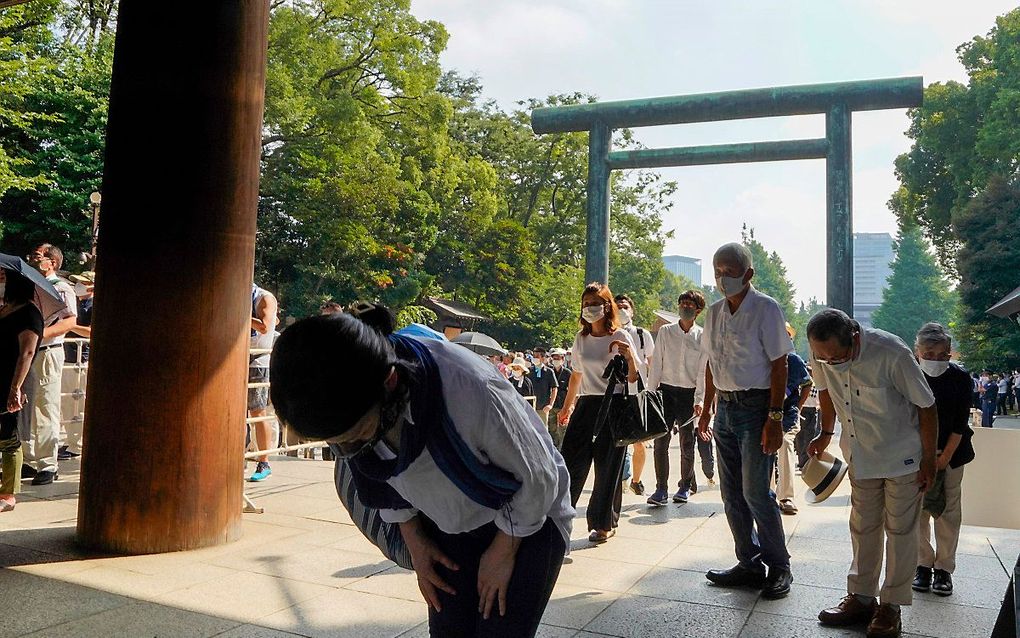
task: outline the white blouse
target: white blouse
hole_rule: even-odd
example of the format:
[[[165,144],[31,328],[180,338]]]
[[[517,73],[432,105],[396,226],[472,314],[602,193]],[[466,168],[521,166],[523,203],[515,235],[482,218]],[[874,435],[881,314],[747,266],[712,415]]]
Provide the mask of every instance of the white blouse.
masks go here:
[[[578,396],[604,395],[608,386],[608,379],[601,378],[606,367],[618,353],[618,347],[609,348],[614,341],[623,341],[629,344],[637,359],[640,356],[627,330],[620,328],[611,334],[599,337],[591,335],[584,336],[579,331],[572,347],[572,368],[575,373],[580,372],[582,376],[581,384],[578,392]],[[632,388],[636,388],[636,384],[632,384]]]
[[[538,414],[494,366],[460,345],[432,339],[418,339],[430,350],[440,372],[447,410],[458,432],[478,459],[511,472],[522,485],[506,507],[498,511],[480,505],[465,495],[438,467],[427,449],[403,472],[387,481],[414,508],[397,510],[380,510],[381,519],[392,524],[408,521],[420,511],[446,533],[453,534],[468,532],[491,522],[508,535],[522,538],[539,531],[548,517],[552,518],[568,546],[575,511],[570,503],[569,476],[565,463]],[[377,448],[383,458],[388,451],[381,442]]]

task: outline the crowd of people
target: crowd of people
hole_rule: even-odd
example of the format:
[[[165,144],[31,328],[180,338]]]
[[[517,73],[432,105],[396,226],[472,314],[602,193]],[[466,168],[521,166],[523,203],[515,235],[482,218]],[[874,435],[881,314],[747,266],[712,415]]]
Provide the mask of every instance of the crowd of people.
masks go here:
[[[986,422],[1015,408],[1020,374],[969,373],[951,360],[952,340],[944,325],[926,323],[911,346],[886,331],[864,328],[840,310],[822,309],[807,322],[809,361],[794,353],[794,333],[777,302],[754,287],[754,263],[745,245],[722,245],[712,258],[716,284],[723,297],[709,306],[700,290],[687,290],[677,298],[678,320],[653,333],[633,324],[634,300],[595,281],[579,296],[579,330],[570,348],[539,348],[484,357],[443,339],[414,337],[395,330],[393,315],[379,304],[324,305],[319,314],[277,331],[277,298],[253,283],[248,408],[257,450],[273,447],[270,401],[280,419],[306,439],[324,440],[351,472],[362,503],[401,531],[428,607],[434,635],[534,636],[569,546],[572,523],[590,473],[595,477],[585,514],[590,543],[602,544],[616,536],[625,488],[642,496],[646,445],[652,449],[655,487],[646,502],[653,508],[686,503],[699,492],[695,452],[708,485],[719,485],[737,563],[705,573],[716,587],[755,587],[767,601],[790,594],[796,560],[787,549],[783,515],[796,515],[794,477],[824,460],[829,475],[809,488],[819,500],[831,493],[841,465],[849,478],[851,509],[848,524],[853,551],[846,596],[817,616],[827,626],[866,624],[869,637],[896,636],[901,632],[900,607],[911,603],[913,590],[951,596],[961,521],[963,467],[974,459],[970,409],[979,402]],[[45,243],[26,258],[61,294],[68,316],[47,326],[33,302],[34,283],[16,272],[0,269],[0,387],[9,389],[0,422],[1,512],[13,508],[22,477],[42,486],[58,478],[58,461],[80,454],[73,432],[61,436],[60,386],[65,334],[89,336],[94,274],[75,275],[74,285],[58,276],[63,254]],[[624,389],[660,392],[668,432],[649,441],[618,446],[600,411],[605,399]],[[263,481],[272,474],[265,454],[248,480]],[[675,491],[671,485],[672,438],[680,442]],[[842,462],[827,449],[838,429]],[[626,379],[607,374],[622,358]]]
[[[94,293],[94,272],[84,272],[66,279],[59,274],[64,264],[63,252],[56,246],[45,242],[24,257],[27,264],[36,269],[53,286],[66,308],[62,318],[44,326],[41,311],[36,305],[36,286],[27,276],[13,270],[0,269],[0,378],[0,385],[7,393],[0,419],[0,454],[2,458],[2,481],[0,485],[0,512],[14,509],[22,480],[30,479],[33,486],[52,484],[59,477],[59,463],[81,456],[82,420],[62,419],[61,395],[65,360],[87,361],[88,350],[66,342],[67,337],[89,337]]]

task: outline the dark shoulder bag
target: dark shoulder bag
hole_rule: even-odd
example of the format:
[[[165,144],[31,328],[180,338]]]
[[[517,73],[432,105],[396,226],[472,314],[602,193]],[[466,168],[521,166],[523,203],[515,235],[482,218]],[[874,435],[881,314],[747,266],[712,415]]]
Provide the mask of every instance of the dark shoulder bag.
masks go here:
[[[593,439],[598,435],[603,427],[609,427],[615,445],[621,447],[658,438],[666,434],[668,430],[664,413],[661,393],[657,390],[653,391],[645,388],[640,375],[637,383],[639,392],[631,394],[627,383],[628,367],[626,360],[622,355],[617,355],[606,368],[602,378],[609,378],[608,386],[601,405],[593,432]],[[624,391],[618,394],[613,392],[617,384],[622,384]]]

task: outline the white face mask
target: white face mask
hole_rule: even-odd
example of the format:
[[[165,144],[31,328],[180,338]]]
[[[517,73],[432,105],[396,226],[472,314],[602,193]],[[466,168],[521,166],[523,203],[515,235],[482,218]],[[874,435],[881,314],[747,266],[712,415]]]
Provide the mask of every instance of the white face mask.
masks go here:
[[[555,360],[555,358],[552,362],[553,368],[554,366],[557,370],[558,369],[562,368],[564,364],[563,360]]]
[[[936,361],[923,359],[919,359],[918,362],[923,372],[929,376],[933,377],[937,377],[943,374],[949,368],[949,361]]]
[[[716,277],[717,288],[727,297],[731,297],[739,295],[744,290],[747,285],[743,280],[743,274],[739,277]]]
[[[600,304],[601,305],[589,306],[585,306],[582,310],[582,318],[592,325],[602,319],[605,315],[605,311],[604,306]]]
[[[629,325],[632,321],[632,316],[630,311],[622,308],[618,310],[621,322],[623,326]]]
[[[75,283],[74,288],[74,294],[79,297],[83,297],[88,295],[88,290],[86,284],[80,283]]]
[[[685,308],[681,307],[679,310],[679,315],[682,320],[687,321],[693,321],[697,318],[698,311],[697,309]]]

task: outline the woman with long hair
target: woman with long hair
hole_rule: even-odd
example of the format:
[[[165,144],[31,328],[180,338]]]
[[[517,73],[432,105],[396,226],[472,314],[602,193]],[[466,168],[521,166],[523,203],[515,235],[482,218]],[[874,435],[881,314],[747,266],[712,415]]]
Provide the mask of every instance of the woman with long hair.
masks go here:
[[[389,333],[393,326],[363,313],[363,320],[347,313],[312,317],[295,322],[277,339],[271,360],[271,396],[277,416],[305,438],[329,441],[340,463],[347,462],[362,505],[378,510],[384,522],[398,525],[429,610],[430,634],[436,636],[534,636],[565,557],[573,517],[566,466],[536,411],[491,364],[462,346],[445,341]]]
[[[590,471],[594,464],[595,482],[586,513],[591,542],[602,543],[615,534],[622,503],[622,476],[625,448],[616,446],[612,438],[609,425],[596,423],[599,410],[609,382],[603,375],[609,363],[619,354],[626,358],[628,366],[628,381],[634,383],[638,380],[639,369],[634,346],[627,331],[620,327],[618,309],[609,287],[596,281],[587,285],[581,296],[580,328],[572,348],[572,371],[565,401],[558,418],[560,424],[568,424],[561,449],[570,475],[571,504],[576,506]],[[601,426],[597,434],[594,428]]]
[[[3,393],[3,404],[0,408],[0,456],[2,460],[3,478],[0,484],[0,513],[14,509],[16,502],[16,495],[20,490],[20,477],[22,461],[22,451],[18,428],[18,413],[25,405],[26,396],[23,387],[43,333],[43,319],[39,309],[32,303],[36,286],[27,278],[17,273],[0,269],[0,298],[4,299],[0,310],[0,389]]]

